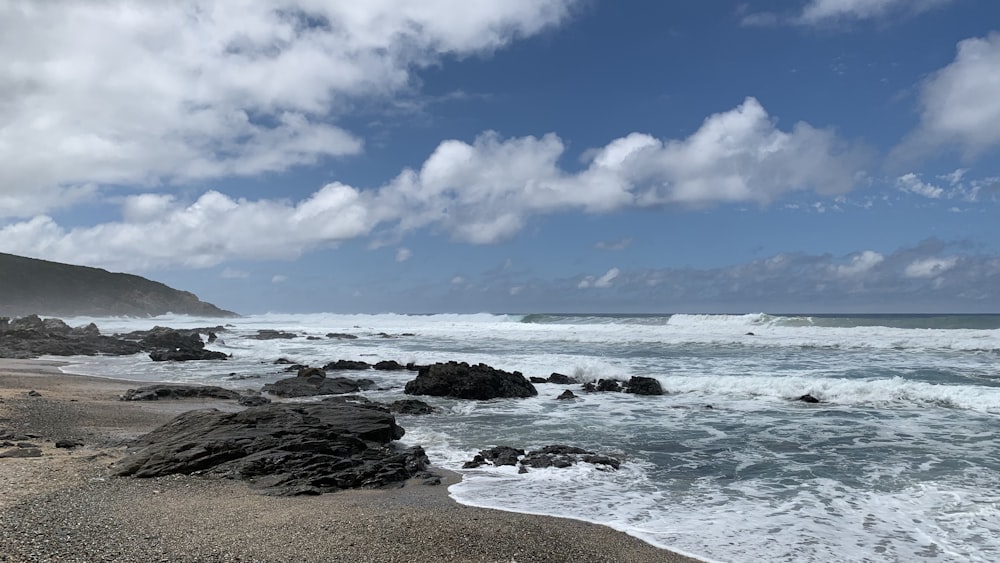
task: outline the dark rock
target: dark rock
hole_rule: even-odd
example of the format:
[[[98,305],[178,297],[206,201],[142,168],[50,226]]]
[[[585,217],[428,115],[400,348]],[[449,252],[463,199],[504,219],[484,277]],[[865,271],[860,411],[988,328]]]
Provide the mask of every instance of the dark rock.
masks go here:
[[[322,368],[327,371],[359,371],[371,369],[371,365],[363,361],[340,360],[328,363]]]
[[[326,377],[326,373],[323,369],[312,367],[301,367],[297,373],[297,377],[301,378],[305,378],[316,377],[321,379]]]
[[[573,392],[569,390],[566,390],[558,396],[556,400],[572,400],[577,398]]]
[[[479,454],[476,454],[473,459],[464,463],[463,466],[464,469],[478,468],[488,463],[483,456]]]
[[[622,392],[622,383],[620,380],[612,379],[600,379],[596,384],[590,383],[584,385],[584,390],[590,392]]]
[[[207,350],[157,350],[149,353],[150,359],[154,361],[192,361],[215,360],[226,360],[230,357],[223,352]]]
[[[26,393],[27,396],[32,397],[42,397],[42,394],[38,392],[35,390],[31,390]]]
[[[344,333],[329,333],[325,336],[332,339],[349,339],[351,340],[359,338],[356,335]]]
[[[507,446],[498,446],[489,449],[480,451],[480,455],[497,466],[501,466],[505,465],[512,466],[516,465],[519,457],[525,455],[524,449],[518,449]]]
[[[429,414],[436,412],[435,408],[422,401],[413,399],[403,399],[394,402],[389,405],[390,411],[395,413],[402,414],[420,415]]]
[[[484,400],[496,398],[528,397],[537,395],[537,389],[519,372],[511,373],[496,369],[484,364],[472,366],[466,363],[449,362],[435,364],[421,368],[416,378],[406,384],[404,390],[405,394],[440,396],[462,399]]]
[[[585,454],[580,457],[581,461],[595,465],[603,465],[608,466],[616,470],[620,468],[620,462],[618,459],[608,456],[593,454]]]
[[[564,385],[573,384],[577,384],[578,380],[570,376],[562,374],[556,373],[552,373],[547,380],[548,383],[559,384]]]
[[[258,340],[294,339],[298,335],[292,333],[270,329],[260,329],[257,334],[251,337]]]
[[[239,399],[240,395],[237,391],[231,390],[216,386],[189,385],[177,384],[156,384],[135,389],[128,389],[125,394],[120,396],[121,401],[145,401],[165,399],[169,400],[192,399],[192,398],[234,400]]]
[[[292,361],[286,358],[279,358],[272,363],[275,365],[293,365],[297,363]]]
[[[241,395],[238,400],[238,404],[242,406],[253,407],[265,405],[271,403],[271,400],[261,395]]]
[[[659,381],[653,378],[636,376],[632,376],[626,386],[625,392],[640,395],[663,395],[664,392]]]
[[[799,401],[813,404],[822,402],[819,399],[809,394],[804,394],[795,400]]]
[[[548,379],[535,376],[531,376],[530,378],[529,376],[529,381],[533,384],[539,384],[548,383]]]
[[[100,336],[100,331],[96,324],[92,322],[87,325],[73,328],[70,332],[71,336],[82,338],[95,338]]]
[[[311,377],[297,377],[283,379],[271,384],[265,384],[262,391],[281,397],[300,397],[354,393],[374,386],[374,382],[367,379],[356,380],[342,377],[332,378],[313,376]]]
[[[94,324],[72,330],[60,319],[42,319],[36,315],[25,317],[8,320],[0,334],[0,357],[9,358],[32,358],[44,355],[128,355],[140,352],[142,348],[134,342],[100,335]]]
[[[402,371],[407,369],[405,366],[393,360],[389,360],[387,361],[380,361],[373,365],[375,370],[386,371]]]
[[[216,333],[215,332],[209,331],[207,334],[207,343],[213,343],[217,341],[218,337]]]
[[[604,468],[619,469],[620,461],[614,458],[602,455],[577,447],[562,445],[551,445],[536,451],[529,452],[520,462],[522,467],[541,468],[553,467],[558,468],[565,468],[580,462],[590,463]]]
[[[753,332],[748,332],[744,334],[747,336],[755,336],[755,333]]]
[[[84,444],[83,441],[76,439],[60,439],[56,440],[54,444],[56,448],[61,448],[70,449],[85,445]]]
[[[390,443],[405,435],[392,416],[376,408],[342,403],[324,402],[320,403],[277,403],[227,414],[213,409],[190,411],[137,440],[127,457],[116,464],[114,470],[120,476],[148,477],[196,473],[244,480],[272,494],[287,495],[316,494],[350,488],[373,488],[396,484],[427,471],[428,460],[420,447],[398,450]]]
[[[122,336],[128,339],[137,340],[141,348],[149,351],[149,357],[154,361],[226,360],[229,356],[224,353],[216,351],[205,350],[200,334],[204,329],[177,330],[167,327],[157,326],[148,331],[136,331]]]

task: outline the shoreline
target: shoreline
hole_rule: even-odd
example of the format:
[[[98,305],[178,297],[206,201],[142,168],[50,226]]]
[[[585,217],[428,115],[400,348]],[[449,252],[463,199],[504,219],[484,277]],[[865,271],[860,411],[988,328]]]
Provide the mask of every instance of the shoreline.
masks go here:
[[[344,491],[313,497],[272,497],[260,495],[241,482],[190,476],[137,479],[110,476],[109,466],[125,454],[125,444],[185,411],[198,408],[241,409],[230,401],[206,400],[119,402],[118,395],[145,382],[65,373],[57,369],[68,361],[0,359],[0,433],[23,434],[41,453],[40,457],[0,458],[0,556],[0,561],[48,560],[75,561],[461,561],[517,562],[566,560],[695,563],[699,560],[665,550],[609,527],[579,520],[474,507],[457,503],[446,489],[462,476],[436,468],[443,476],[442,485],[429,486],[411,482],[400,488]],[[54,441],[71,438],[84,443],[78,448],[55,448]],[[32,389],[41,396],[27,396]]]

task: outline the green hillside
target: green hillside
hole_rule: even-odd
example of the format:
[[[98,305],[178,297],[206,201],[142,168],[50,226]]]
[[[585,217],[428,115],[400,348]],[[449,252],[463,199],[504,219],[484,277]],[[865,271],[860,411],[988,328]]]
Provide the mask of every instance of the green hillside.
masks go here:
[[[151,316],[169,313],[216,317],[239,316],[202,301],[192,293],[173,289],[163,284],[135,275],[109,272],[102,269],[64,264],[0,253],[0,315],[13,317],[34,314],[53,316]]]

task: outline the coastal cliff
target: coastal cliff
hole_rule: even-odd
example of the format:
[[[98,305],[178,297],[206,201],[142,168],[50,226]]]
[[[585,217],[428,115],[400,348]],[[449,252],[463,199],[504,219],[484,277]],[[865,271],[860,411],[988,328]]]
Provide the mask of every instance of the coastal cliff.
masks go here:
[[[57,316],[152,316],[170,313],[207,317],[234,317],[238,315],[201,300],[192,293],[171,288],[164,284],[131,274],[109,272],[103,269],[65,264],[0,253],[0,316],[19,316],[33,314]]]

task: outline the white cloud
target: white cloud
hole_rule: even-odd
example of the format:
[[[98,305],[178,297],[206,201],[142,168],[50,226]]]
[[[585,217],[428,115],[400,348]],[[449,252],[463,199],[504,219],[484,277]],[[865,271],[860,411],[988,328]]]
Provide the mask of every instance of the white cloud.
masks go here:
[[[780,14],[772,12],[747,12],[745,7],[738,12],[741,17],[741,23],[746,26],[771,26],[783,24],[814,26],[869,20],[883,20],[894,17],[917,14],[954,2],[956,0],[807,0],[799,12],[792,14]]]
[[[670,205],[704,207],[726,203],[768,203],[788,193],[809,190],[824,196],[845,193],[864,181],[865,149],[842,142],[833,132],[798,123],[788,132],[780,130],[756,99],[749,98],[735,109],[710,116],[689,138],[665,141],[635,132],[590,152],[588,164],[582,171],[568,172],[558,166],[566,147],[555,134],[504,139],[488,131],[469,143],[456,140],[443,141],[418,170],[407,169],[383,187],[363,190],[334,181],[302,201],[237,199],[211,190],[188,205],[170,194],[148,193],[124,198],[122,221],[66,230],[45,216],[0,228],[0,250],[58,260],[139,270],[170,266],[207,267],[232,259],[292,259],[306,251],[382,231],[394,231],[382,239],[391,241],[412,230],[428,227],[444,229],[456,239],[477,244],[494,243],[512,237],[534,216],[567,211],[606,213],[628,208]]]
[[[275,284],[282,283],[288,280],[288,276],[279,274],[273,276],[271,281]]]
[[[798,20],[801,24],[817,24],[840,20],[860,20],[881,18],[899,12],[917,13],[955,1],[953,0],[810,0],[808,4],[803,8]]]
[[[442,57],[488,53],[564,20],[574,0],[465,0],[336,2],[304,0],[251,1],[97,2],[11,0],[0,4],[0,124],[0,199],[3,216],[28,216],[57,208],[66,201],[92,195],[94,184],[147,185],[283,170],[325,157],[357,154],[363,142],[336,123],[354,101],[386,99],[412,87],[412,70],[435,63]]]
[[[963,179],[969,170],[966,168],[959,168],[950,173],[937,176],[941,179],[948,181],[951,186],[955,186],[961,183]]]
[[[958,262],[958,257],[952,256],[950,257],[938,257],[924,258],[916,260],[907,265],[904,271],[905,276],[911,278],[930,278],[938,276],[954,268]]]
[[[886,259],[883,255],[875,251],[867,250],[852,256],[849,264],[840,264],[833,267],[834,273],[840,277],[858,277],[871,271]]]
[[[607,272],[598,278],[591,276],[586,277],[578,283],[577,287],[582,289],[591,288],[606,288],[610,287],[615,279],[618,278],[621,272],[618,268],[612,268]]]
[[[460,276],[454,276],[451,280],[451,284],[454,285],[462,285],[466,283],[466,281],[464,277]]]
[[[156,197],[146,194],[125,198],[126,221],[66,230],[47,217],[41,216],[0,228],[0,247],[9,252],[80,264],[94,264],[129,270],[146,270],[177,265],[194,268],[208,267],[233,259],[293,259],[312,247],[330,245],[366,234],[373,226],[361,194],[352,188],[337,183],[328,185],[297,205],[281,201],[233,199],[216,191],[207,192],[189,205],[182,205],[170,197]]]
[[[922,85],[920,99],[922,108],[920,125],[895,152],[897,157],[909,158],[920,157],[942,146],[954,147],[962,151],[966,158],[972,159],[1000,145],[1000,95],[1000,39],[1000,33],[993,33],[984,38],[970,38],[959,43],[956,57],[953,62],[928,78]]]
[[[908,173],[897,178],[896,184],[899,189],[906,192],[932,199],[940,199],[944,194],[944,189],[924,182],[920,178],[917,174],[912,173]]]
[[[602,214],[633,206],[680,205],[702,207],[725,203],[750,202],[764,205],[790,192],[809,190],[828,196],[849,191],[863,180],[869,153],[862,147],[844,142],[833,132],[798,122],[788,132],[780,130],[758,101],[750,97],[735,109],[710,116],[689,138],[664,141],[643,133],[633,133],[588,152],[587,168],[577,173],[566,172],[557,165],[566,150],[563,141],[554,134],[505,139],[493,132],[486,132],[470,143],[454,140],[442,142],[419,170],[406,170],[381,190],[377,198],[381,217],[400,217],[398,228],[403,231],[438,223],[460,240],[476,243],[491,243],[513,236],[534,215],[573,210]]]
[[[397,250],[395,257],[396,262],[404,262],[409,260],[412,256],[412,252],[409,248],[402,247]]]

